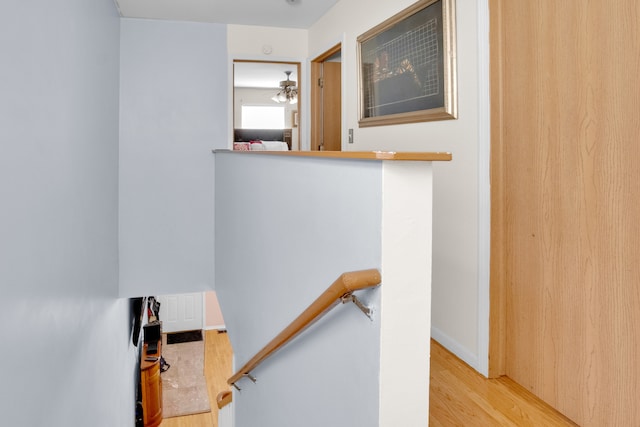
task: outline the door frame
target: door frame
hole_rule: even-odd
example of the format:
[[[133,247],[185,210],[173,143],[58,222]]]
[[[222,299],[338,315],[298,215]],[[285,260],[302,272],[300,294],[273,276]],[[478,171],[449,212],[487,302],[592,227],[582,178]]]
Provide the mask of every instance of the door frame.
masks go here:
[[[322,117],[322,92],[318,82],[322,75],[322,64],[328,59],[337,53],[342,51],[342,42],[339,42],[310,61],[310,137],[310,151],[317,151],[323,136]]]
[[[503,84],[502,21],[500,0],[489,0],[489,15],[490,29],[489,33],[490,55],[490,131],[491,135],[490,162],[490,175],[491,189],[490,193],[491,213],[490,227],[491,231],[490,253],[489,320],[488,373],[489,378],[495,378],[506,374],[506,255],[505,250],[506,246],[504,225],[506,204],[505,197],[505,172],[502,98]]]

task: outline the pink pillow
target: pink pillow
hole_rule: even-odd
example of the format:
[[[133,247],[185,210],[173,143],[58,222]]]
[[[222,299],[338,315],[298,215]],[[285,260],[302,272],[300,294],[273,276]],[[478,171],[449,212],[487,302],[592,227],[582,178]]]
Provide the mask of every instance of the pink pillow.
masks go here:
[[[233,146],[233,150],[238,151],[250,151],[250,143],[234,142]]]

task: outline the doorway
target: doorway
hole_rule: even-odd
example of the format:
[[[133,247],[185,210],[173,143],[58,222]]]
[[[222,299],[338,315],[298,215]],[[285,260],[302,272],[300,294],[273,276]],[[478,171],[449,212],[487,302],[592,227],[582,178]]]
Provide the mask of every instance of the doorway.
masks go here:
[[[341,94],[341,44],[338,44],[311,61],[311,142],[310,147],[312,151],[342,151]]]
[[[170,333],[204,329],[203,318],[203,297],[202,293],[188,293],[190,294],[167,295],[158,296],[157,299],[160,304],[160,317],[162,321],[162,328],[164,333]]]
[[[301,99],[302,95],[301,66],[300,62],[246,60],[234,59],[233,64],[233,142],[256,140],[276,140],[286,142],[289,150],[300,150],[303,144],[301,140]],[[245,123],[244,110],[252,108],[259,109],[257,116],[267,123]],[[285,80],[296,90],[296,95],[291,98],[277,99],[277,94],[282,90]],[[274,114],[279,115],[279,120],[267,120],[267,110],[274,110]]]

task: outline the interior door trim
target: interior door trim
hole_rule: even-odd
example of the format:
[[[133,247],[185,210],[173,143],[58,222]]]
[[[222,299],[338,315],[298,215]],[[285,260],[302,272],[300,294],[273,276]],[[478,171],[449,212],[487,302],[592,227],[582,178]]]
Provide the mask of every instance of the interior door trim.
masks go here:
[[[310,102],[310,123],[310,131],[311,135],[310,146],[310,151],[317,151],[322,139],[322,96],[318,81],[321,77],[322,63],[335,54],[342,51],[342,42],[340,42],[310,61]]]

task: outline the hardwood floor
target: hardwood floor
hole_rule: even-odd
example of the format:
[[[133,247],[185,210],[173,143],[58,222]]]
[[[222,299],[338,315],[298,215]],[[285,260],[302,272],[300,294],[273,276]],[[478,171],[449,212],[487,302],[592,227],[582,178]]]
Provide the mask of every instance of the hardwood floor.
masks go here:
[[[207,383],[210,401],[212,409],[210,413],[192,415],[180,417],[167,418],[162,421],[161,427],[218,427],[217,423],[218,411],[216,401],[218,393],[229,388],[225,380],[232,375],[232,351],[230,342],[226,333],[220,333],[216,330],[209,330],[205,332],[205,375]]]
[[[449,352],[436,342],[431,340],[430,427],[445,427],[462,426],[466,427],[519,426],[578,426],[508,378],[486,379]],[[205,332],[205,372],[212,409],[211,413],[164,419],[160,427],[217,427],[217,408],[215,400],[219,392],[228,389],[226,381],[232,374],[231,368],[232,350],[226,333],[221,333],[214,330]]]
[[[470,426],[484,427],[489,426],[578,426],[540,400],[521,386],[506,377],[494,379],[486,379],[445,349],[438,342],[431,340],[430,424],[431,427]]]

